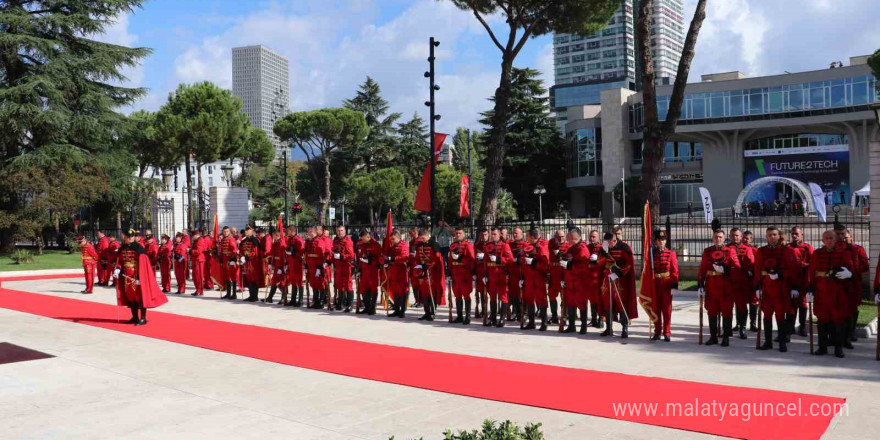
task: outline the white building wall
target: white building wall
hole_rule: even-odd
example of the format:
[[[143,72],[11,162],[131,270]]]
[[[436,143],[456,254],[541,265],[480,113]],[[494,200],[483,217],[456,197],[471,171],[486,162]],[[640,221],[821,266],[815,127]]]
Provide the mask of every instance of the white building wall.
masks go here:
[[[249,116],[253,126],[261,128],[265,132],[276,147],[277,155],[280,156],[284,147],[273,133],[274,122],[289,113],[290,99],[289,61],[281,55],[262,45],[232,48],[232,68],[233,72],[232,85],[233,95],[241,98],[243,102],[243,111]]]
[[[214,187],[210,189],[210,197],[211,203],[210,210],[210,218],[212,223],[215,214],[217,214],[220,227],[228,226],[237,228],[241,230],[249,223],[249,198],[247,188],[239,187]]]

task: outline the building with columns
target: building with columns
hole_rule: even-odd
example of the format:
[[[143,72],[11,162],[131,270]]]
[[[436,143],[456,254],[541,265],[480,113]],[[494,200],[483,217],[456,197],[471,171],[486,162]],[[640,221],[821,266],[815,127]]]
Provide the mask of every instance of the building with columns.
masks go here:
[[[747,211],[752,203],[778,200],[810,210],[813,204],[806,185],[814,182],[826,192],[826,204],[848,204],[853,191],[860,189],[869,181],[869,143],[880,140],[880,129],[869,105],[878,101],[875,80],[863,57],[852,57],[849,66],[747,79],[741,72],[704,75],[701,82],[688,84],[681,117],[676,132],[666,145],[661,178],[661,210],[664,214],[686,211],[689,203],[700,207],[698,187],[705,187],[710,191],[715,207]],[[566,160],[567,182],[571,195],[571,216],[597,215],[610,210],[619,217],[621,208],[610,195],[622,178],[641,175],[643,107],[641,94],[622,87],[601,91],[600,104],[568,107],[565,131],[570,146]],[[667,113],[672,86],[658,86],[658,110],[662,120]]]

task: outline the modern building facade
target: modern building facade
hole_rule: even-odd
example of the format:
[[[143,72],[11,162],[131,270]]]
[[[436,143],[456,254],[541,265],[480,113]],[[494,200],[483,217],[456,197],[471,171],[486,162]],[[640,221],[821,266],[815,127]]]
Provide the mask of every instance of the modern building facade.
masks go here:
[[[571,34],[554,34],[554,85],[551,89],[551,105],[555,110],[561,128],[567,119],[566,109],[573,106],[599,104],[599,95],[602,90],[617,88],[636,90],[640,82],[636,67],[638,60],[634,26],[637,16],[632,0],[621,0],[621,7],[610,20],[607,27],[594,35],[586,36]],[[682,0],[654,0],[654,22],[652,26],[652,48],[658,84],[673,84],[685,36]]]
[[[281,55],[262,45],[239,47],[232,49],[233,94],[243,99],[243,110],[250,118],[253,125],[265,131],[276,148],[276,155],[280,157],[286,146],[282,145],[272,131],[275,121],[289,113],[290,98],[289,83],[289,61]]]
[[[868,180],[868,144],[880,140],[880,129],[869,106],[878,100],[876,81],[862,57],[853,57],[850,66],[814,71],[750,78],[738,72],[703,76],[702,82],[687,84],[681,117],[676,132],[666,144],[661,179],[661,210],[666,214],[686,211],[690,202],[700,210],[699,186],[709,190],[716,208],[732,208],[746,213],[752,203],[780,201],[810,211],[812,204],[808,184],[813,182],[823,190],[827,204],[849,204],[852,191],[862,188]],[[570,145],[567,161],[568,186],[571,191],[572,216],[596,214],[603,209],[622,209],[612,201],[611,192],[624,177],[641,175],[643,110],[641,93],[621,88],[602,91],[599,105],[569,107],[565,129]],[[666,118],[672,89],[670,85],[658,87],[658,110],[661,120]]]

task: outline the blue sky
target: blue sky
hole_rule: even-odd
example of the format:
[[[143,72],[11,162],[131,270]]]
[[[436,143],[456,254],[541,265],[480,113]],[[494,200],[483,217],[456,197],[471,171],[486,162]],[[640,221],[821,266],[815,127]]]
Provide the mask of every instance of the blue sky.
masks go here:
[[[150,47],[155,51],[141,66],[127,71],[130,85],[149,87],[150,93],[132,108],[157,110],[177,84],[208,80],[231,89],[231,47],[262,43],[288,57],[291,63],[292,111],[341,105],[342,99],[351,97],[368,74],[379,82],[394,111],[402,112],[406,120],[415,112],[427,116],[423,102],[428,88],[422,74],[426,67],[427,38],[434,35],[442,42],[438,52],[438,112],[444,115],[437,130],[449,132],[461,125],[478,128],[479,113],[490,107],[486,99],[493,94],[498,81],[500,54],[472,14],[457,10],[448,1],[424,0],[147,0],[143,9],[122,18],[100,38],[114,43]],[[871,53],[880,46],[880,16],[874,0],[712,0],[710,4],[690,78],[698,79],[700,74],[741,69],[750,76],[826,68],[831,61],[848,61],[849,56]],[[548,86],[552,84],[552,44],[549,35],[529,41],[515,63],[544,71]],[[689,22],[696,0],[686,0],[685,20]],[[500,17],[491,17],[493,26],[504,27]]]

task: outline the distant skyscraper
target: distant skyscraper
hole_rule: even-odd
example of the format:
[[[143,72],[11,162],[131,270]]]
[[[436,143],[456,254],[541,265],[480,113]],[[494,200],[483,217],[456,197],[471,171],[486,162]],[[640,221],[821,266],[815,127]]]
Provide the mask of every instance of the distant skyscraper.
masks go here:
[[[612,88],[626,88],[635,90],[640,87],[636,66],[638,59],[636,52],[634,25],[638,15],[631,0],[621,0],[621,7],[612,18],[607,27],[593,35],[554,34],[555,83],[551,93],[551,104],[556,111],[560,124],[564,124],[566,119],[565,108],[579,105],[598,104],[601,90]],[[654,9],[652,31],[652,48],[658,84],[670,84],[674,81],[684,40],[683,0],[654,0]]]
[[[262,45],[232,48],[233,94],[243,99],[243,110],[250,118],[253,125],[264,130],[276,148],[276,155],[280,156],[286,145],[282,145],[272,131],[275,121],[289,113],[290,94],[289,87],[289,63],[288,59]]]

